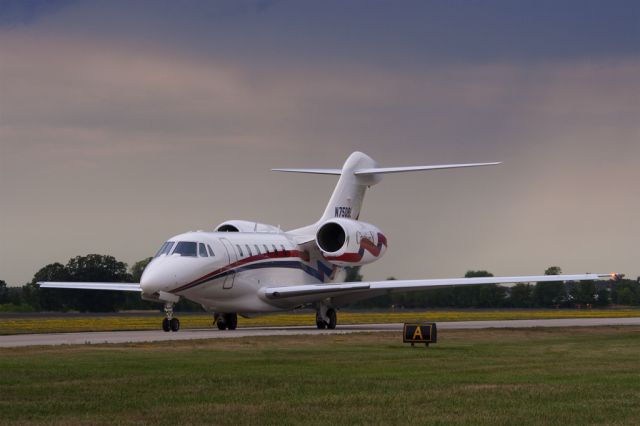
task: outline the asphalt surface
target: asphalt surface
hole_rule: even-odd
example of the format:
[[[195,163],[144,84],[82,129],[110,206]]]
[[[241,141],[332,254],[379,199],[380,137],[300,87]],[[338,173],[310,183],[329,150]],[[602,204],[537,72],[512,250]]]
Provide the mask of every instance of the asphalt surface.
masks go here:
[[[314,327],[270,327],[238,329],[233,331],[220,331],[216,329],[188,329],[177,332],[147,331],[82,332],[74,333],[30,334],[0,336],[0,347],[44,346],[59,345],[122,343],[184,340],[251,337],[258,336],[280,336],[330,334],[343,334],[363,332],[401,331],[403,327],[402,323],[386,324],[340,325],[334,330],[319,330]],[[548,327],[571,327],[594,326],[627,325],[640,325],[640,318],[591,318],[569,319],[484,321],[439,322],[437,324],[439,330],[456,329],[517,328]]]

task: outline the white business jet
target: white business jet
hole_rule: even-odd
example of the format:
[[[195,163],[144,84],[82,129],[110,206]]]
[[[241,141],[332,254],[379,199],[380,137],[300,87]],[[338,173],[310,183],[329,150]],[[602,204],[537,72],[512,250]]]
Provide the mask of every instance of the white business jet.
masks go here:
[[[237,316],[288,310],[310,305],[316,306],[316,327],[334,329],[337,323],[336,309],[348,303],[392,292],[406,292],[439,287],[507,283],[606,279],[615,275],[606,274],[465,278],[345,282],[345,267],[364,265],[380,259],[387,249],[387,239],[377,227],[359,220],[363,199],[367,188],[379,182],[383,174],[496,165],[500,162],[403,167],[379,167],[373,159],[361,152],[353,152],[341,169],[273,169],[277,171],[333,175],[339,176],[339,181],[321,218],[314,224],[285,232],[278,227],[250,221],[234,220],[223,222],[211,232],[189,232],[171,237],[166,241],[146,268],[139,283],[39,282],[42,288],[52,288],[132,291],[140,292],[142,299],[164,303],[166,317],[161,324],[165,331],[179,331],[179,319],[173,316],[173,305],[183,297],[199,304],[213,314],[215,323],[220,330],[237,328]]]

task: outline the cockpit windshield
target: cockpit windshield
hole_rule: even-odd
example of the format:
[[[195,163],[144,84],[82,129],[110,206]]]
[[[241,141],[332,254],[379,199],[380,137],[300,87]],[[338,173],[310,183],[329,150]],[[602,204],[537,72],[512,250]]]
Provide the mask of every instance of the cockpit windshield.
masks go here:
[[[197,243],[195,242],[181,241],[177,243],[177,244],[173,254],[178,254],[182,256],[186,256],[197,257]]]
[[[158,257],[162,255],[166,255],[169,254],[175,242],[171,241],[166,241],[161,247],[154,257]]]
[[[214,257],[214,253],[210,246],[201,242],[179,241],[180,242],[168,241],[163,244],[154,257],[158,257],[171,254],[176,255],[192,257]]]

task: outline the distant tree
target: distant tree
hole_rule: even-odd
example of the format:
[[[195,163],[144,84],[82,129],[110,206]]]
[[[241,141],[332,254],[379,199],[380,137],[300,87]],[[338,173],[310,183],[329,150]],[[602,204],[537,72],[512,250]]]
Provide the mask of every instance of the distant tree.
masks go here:
[[[563,282],[557,281],[559,282],[538,282],[535,286],[533,293],[533,300],[536,305],[542,307],[549,307],[560,304],[565,303],[567,297],[565,287]],[[545,270],[545,275],[560,275],[562,272],[561,268],[557,266],[551,266]]]
[[[596,292],[595,283],[592,281],[582,281],[580,282],[574,282],[569,285],[569,294],[573,303],[583,305],[594,304],[596,300]]]
[[[551,266],[545,270],[545,275],[560,275],[562,274],[562,270],[561,267],[557,266]]]
[[[131,276],[127,273],[127,264],[116,260],[113,256],[94,254],[90,254],[85,256],[77,256],[69,260],[65,268],[66,268],[73,281],[120,282],[126,282],[131,280]]]
[[[393,305],[409,308],[442,307],[499,307],[504,305],[506,298],[506,288],[492,284],[486,285],[472,286],[449,287],[430,289],[416,292],[404,293],[394,293],[391,297]],[[476,271],[470,270],[464,276],[468,278],[475,277],[491,277],[494,275],[485,270],[480,270]]]
[[[127,264],[116,260],[113,256],[94,254],[90,254],[85,256],[77,256],[69,260],[65,267],[71,277],[71,281],[102,282],[131,282],[131,277],[127,271]],[[124,292],[114,291],[77,290],[75,299],[74,308],[81,311],[104,312],[114,311],[124,304],[125,300],[125,296]]]
[[[533,306],[533,296],[534,288],[532,285],[524,283],[519,283],[511,288],[510,303],[511,306],[514,307],[524,308]]]
[[[49,264],[39,270],[30,283],[23,288],[26,301],[37,310],[72,310],[102,312],[114,311],[124,304],[125,298],[124,292],[85,290],[59,289],[40,289],[36,283],[40,281],[105,282],[131,282],[131,277],[127,271],[127,265],[111,256],[92,254],[85,256],[78,256],[73,258],[65,265],[58,263]]]
[[[369,298],[351,303],[348,307],[355,309],[373,309],[377,308],[381,309],[386,308],[390,308],[393,303],[391,294],[384,294],[379,296]],[[362,281],[362,275],[357,274],[357,281]],[[394,276],[386,279],[389,280],[395,280]],[[346,281],[349,281],[349,277],[347,277]]]
[[[472,270],[468,270],[465,274],[464,278],[481,277],[492,277],[495,276],[491,273],[485,270],[476,270],[478,271]]]
[[[614,303],[622,305],[640,305],[640,284],[639,282],[627,279],[615,279],[611,286],[611,298]]]
[[[617,303],[623,305],[634,305],[636,301],[635,296],[630,288],[622,288],[617,291]]]
[[[29,306],[29,310],[33,310],[26,302],[23,295],[23,287],[8,287],[8,303],[18,306],[23,306],[25,307]]]
[[[480,285],[457,287],[452,288],[455,296],[455,305],[465,307],[485,307],[494,308],[503,306],[506,298],[506,288],[493,284]],[[465,275],[465,278],[484,277],[493,277],[493,274],[485,270],[468,270]]]
[[[425,301],[425,306],[434,307],[457,307],[458,305],[454,292],[454,288],[450,287],[446,287],[440,288],[431,289],[421,292],[419,292],[423,297]]]
[[[4,280],[0,280],[0,304],[4,304],[9,302],[7,286],[6,282]]]
[[[34,276],[31,282],[24,287],[23,291],[26,302],[36,310],[54,311],[71,309],[69,305],[75,295],[73,290],[41,289],[36,282],[45,281],[70,281],[71,278],[65,266],[56,262],[45,266],[38,271]]]
[[[610,293],[609,289],[605,287],[602,287],[597,290],[596,295],[596,299],[595,304],[600,307],[602,307],[606,306],[610,304]]]

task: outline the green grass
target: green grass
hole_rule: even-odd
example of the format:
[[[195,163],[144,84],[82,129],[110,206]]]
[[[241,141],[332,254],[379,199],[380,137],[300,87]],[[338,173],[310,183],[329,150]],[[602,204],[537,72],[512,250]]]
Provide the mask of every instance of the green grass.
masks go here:
[[[377,312],[365,311],[359,312],[341,311],[337,314],[339,324],[396,323],[402,322],[433,321],[515,320],[522,319],[578,318],[603,318],[636,317],[640,316],[640,309],[624,308],[620,309],[474,309],[459,310],[439,309],[420,311],[406,311],[402,310]],[[0,321],[0,335],[34,333],[128,330],[158,330],[164,314],[158,313],[149,315],[132,315],[123,314],[115,316],[53,314],[49,316],[13,315],[3,316]],[[262,326],[294,326],[298,325],[315,326],[315,314],[311,311],[306,312],[287,313],[259,316],[250,319],[239,318],[239,328]],[[212,327],[212,316],[205,314],[191,314],[175,313],[180,319],[182,329]]]
[[[440,342],[428,348],[402,345],[400,333],[249,338],[144,344],[0,349],[0,422],[4,424],[215,424],[493,424],[636,424],[640,418],[640,326],[587,328],[506,330],[440,330]]]

